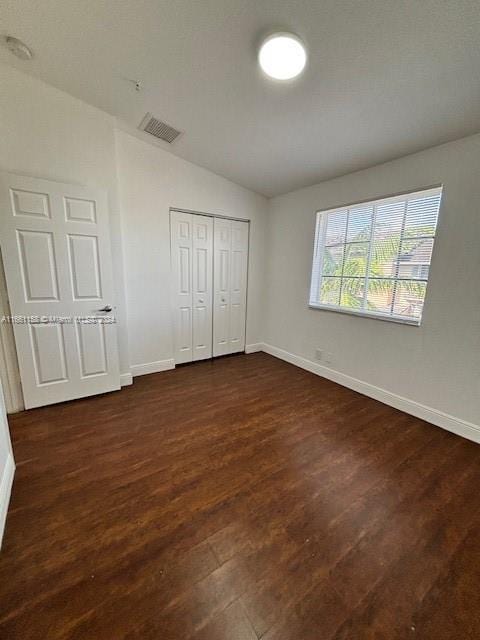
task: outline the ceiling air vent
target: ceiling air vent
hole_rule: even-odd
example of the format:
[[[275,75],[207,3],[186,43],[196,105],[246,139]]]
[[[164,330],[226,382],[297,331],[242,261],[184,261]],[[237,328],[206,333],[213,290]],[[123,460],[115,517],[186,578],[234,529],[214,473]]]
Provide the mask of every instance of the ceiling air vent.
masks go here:
[[[147,113],[140,124],[139,129],[148,133],[170,144],[174,142],[179,137],[182,132],[178,130],[166,123],[158,119],[151,114]]]

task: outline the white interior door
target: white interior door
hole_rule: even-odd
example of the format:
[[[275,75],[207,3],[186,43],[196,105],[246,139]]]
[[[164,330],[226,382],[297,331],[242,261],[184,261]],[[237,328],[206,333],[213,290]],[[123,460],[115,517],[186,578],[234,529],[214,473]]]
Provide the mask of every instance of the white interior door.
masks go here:
[[[175,363],[180,364],[212,357],[212,311],[213,219],[207,216],[171,211],[171,251],[173,282],[174,314]]]
[[[29,408],[120,389],[117,337],[114,314],[106,310],[114,307],[112,270],[108,224],[107,198],[104,191],[3,173],[0,177],[0,232],[6,279],[12,315],[19,320],[13,325],[25,405]]]
[[[216,218],[214,224],[214,294],[213,349],[214,357],[243,351],[245,346],[246,297],[247,285],[248,245],[248,223],[239,221]]]

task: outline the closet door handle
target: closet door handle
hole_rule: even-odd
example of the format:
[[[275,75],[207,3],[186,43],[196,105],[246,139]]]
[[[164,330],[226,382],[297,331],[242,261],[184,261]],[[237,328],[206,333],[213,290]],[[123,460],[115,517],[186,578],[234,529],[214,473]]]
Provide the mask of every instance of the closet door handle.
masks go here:
[[[204,302],[204,300],[203,299],[199,299],[198,302],[199,304],[203,304]]]

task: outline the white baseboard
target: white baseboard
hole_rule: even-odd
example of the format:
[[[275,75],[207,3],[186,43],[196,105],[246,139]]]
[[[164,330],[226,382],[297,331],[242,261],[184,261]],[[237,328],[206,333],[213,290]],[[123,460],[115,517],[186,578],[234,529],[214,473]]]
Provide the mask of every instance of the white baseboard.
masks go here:
[[[131,365],[131,372],[133,377],[143,375],[160,372],[176,368],[175,367],[175,363],[173,359],[165,359],[167,360],[162,360],[143,364]]]
[[[263,350],[263,344],[261,343],[255,343],[253,344],[249,344],[245,346],[245,353],[248,354],[259,352]]]
[[[127,373],[124,373],[120,374],[120,383],[121,387],[130,385],[133,383],[133,379],[131,371]]]
[[[14,477],[15,467],[13,456],[9,452],[0,482],[0,547],[1,549],[7,514],[13,482]]]
[[[480,444],[480,426],[474,424],[396,394],[384,389],[321,365],[315,362],[268,344],[262,344],[262,350],[267,353],[320,376],[326,378],[374,399],[459,435]]]

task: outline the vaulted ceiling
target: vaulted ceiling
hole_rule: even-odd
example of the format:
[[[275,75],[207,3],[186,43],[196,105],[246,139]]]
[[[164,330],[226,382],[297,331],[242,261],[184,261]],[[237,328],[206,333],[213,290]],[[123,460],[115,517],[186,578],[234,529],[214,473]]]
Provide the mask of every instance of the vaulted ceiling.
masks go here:
[[[118,117],[125,127],[136,128],[148,110],[186,133],[171,146],[159,143],[174,153],[269,197],[467,135],[480,130],[480,2],[472,0],[112,0],[4,0],[0,8],[0,32],[21,38],[34,50],[35,58],[28,62],[15,59],[5,47],[0,47],[0,59]],[[284,84],[269,80],[259,71],[255,55],[262,36],[276,30],[293,31],[305,41],[309,54],[308,68],[300,78]],[[129,79],[142,82],[138,93]]]

